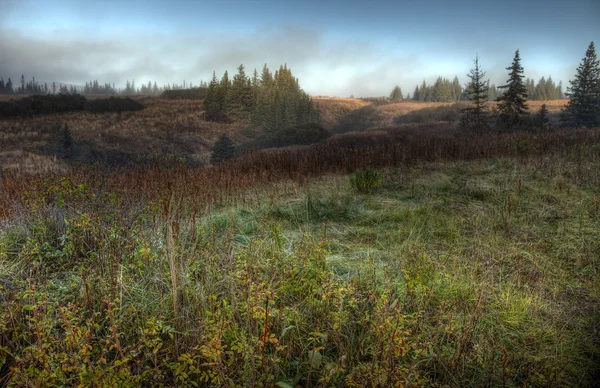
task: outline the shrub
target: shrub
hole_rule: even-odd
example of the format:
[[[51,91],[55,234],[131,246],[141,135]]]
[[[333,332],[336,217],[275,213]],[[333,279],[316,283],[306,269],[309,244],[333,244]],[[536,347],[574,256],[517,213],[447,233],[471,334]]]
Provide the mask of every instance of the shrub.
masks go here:
[[[123,98],[111,97],[107,99],[97,99],[88,101],[84,96],[77,94],[58,94],[54,95],[35,95],[23,98],[0,103],[0,118],[19,117],[28,117],[39,115],[80,111],[85,110],[89,112],[96,113],[132,111],[140,110],[144,108],[142,104],[130,98]]]
[[[73,141],[72,136],[67,124],[61,125],[60,123],[56,123],[52,128],[50,132],[50,137],[48,143],[49,151],[59,157],[64,158],[68,158],[72,156],[73,146]]]
[[[208,121],[222,123],[231,123],[232,121],[226,113],[224,112],[218,111],[220,112],[207,112],[205,115],[205,120]]]
[[[368,168],[364,170],[359,169],[351,176],[350,181],[351,185],[356,191],[366,193],[371,193],[382,186],[383,175],[381,171],[376,169]]]
[[[128,111],[138,111],[143,109],[144,107],[142,104],[128,97],[123,98],[113,97],[109,97],[111,98],[106,98],[90,100],[85,103],[85,110],[92,113],[110,113],[108,112],[118,113]]]
[[[208,88],[191,88],[193,89],[171,90],[165,90],[161,95],[162,98],[171,99],[178,99],[197,100],[204,99],[207,94]]]
[[[373,105],[368,105],[361,108],[355,110],[341,119],[332,130],[333,133],[341,133],[363,131],[369,128],[371,123],[371,119],[376,113],[378,109]]]
[[[243,146],[242,149],[255,149],[279,147],[283,147],[297,145],[307,145],[319,142],[331,136],[331,134],[324,128],[318,124],[314,123],[310,123],[289,128],[275,133],[264,135],[252,142]]]
[[[55,95],[36,95],[0,103],[0,118],[17,117],[30,117],[35,115],[39,115],[55,113],[59,113],[82,110],[86,101],[85,97],[77,94],[59,94]]]
[[[226,134],[222,134],[213,147],[213,151],[211,155],[211,163],[216,164],[224,162],[230,159],[234,156],[235,152],[235,148],[232,141]]]

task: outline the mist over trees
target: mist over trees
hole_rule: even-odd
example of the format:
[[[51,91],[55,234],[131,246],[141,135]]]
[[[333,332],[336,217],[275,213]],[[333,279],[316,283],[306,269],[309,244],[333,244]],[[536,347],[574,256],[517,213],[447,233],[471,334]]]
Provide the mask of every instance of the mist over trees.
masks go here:
[[[453,102],[458,101],[461,99],[463,92],[462,87],[456,75],[452,81],[446,78],[438,77],[433,85],[427,85],[425,80],[419,85],[416,86],[412,95],[412,101],[433,102]]]
[[[230,80],[227,70],[219,81],[214,72],[204,104],[207,120],[214,121],[227,121],[232,118],[247,120],[249,129],[260,129],[265,133],[271,133],[293,127],[313,123],[320,123],[320,112],[307,93],[300,88],[298,79],[294,77],[287,65],[282,66],[273,74],[265,64],[260,75],[255,69],[251,78],[246,75],[244,65],[239,65],[237,74]]]
[[[88,95],[114,95],[118,94],[129,95],[159,95],[167,90],[178,90],[200,88],[208,88],[208,83],[201,80],[198,85],[184,81],[180,84],[175,83],[158,86],[156,81],[143,84],[139,87],[135,85],[135,80],[127,81],[124,89],[116,88],[115,83],[101,83],[97,80],[86,81],[84,86],[80,87],[53,82],[51,84],[38,82],[33,76],[31,80],[27,80],[23,74],[16,86],[10,77],[6,80],[0,76],[0,94],[17,94],[34,95],[55,94],[59,93],[64,94],[73,94],[80,93]]]
[[[401,88],[397,85],[396,85],[390,94],[390,100],[395,101],[401,101],[403,100],[403,96]]]

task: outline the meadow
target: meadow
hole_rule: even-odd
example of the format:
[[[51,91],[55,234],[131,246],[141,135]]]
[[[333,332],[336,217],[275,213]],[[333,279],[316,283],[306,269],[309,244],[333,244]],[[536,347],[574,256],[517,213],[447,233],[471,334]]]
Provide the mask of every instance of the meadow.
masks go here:
[[[0,121],[2,173],[0,183],[0,386],[274,386],[278,387],[503,386],[593,386],[600,378],[600,131],[593,129],[478,134],[469,136],[457,132],[455,122],[429,119],[451,104],[408,103],[380,104],[358,99],[314,99],[321,109],[322,123],[332,136],[315,144],[249,152],[222,165],[206,166],[213,142],[225,131],[238,145],[250,140],[241,123],[206,123],[198,100],[171,100],[143,97],[144,111],[102,114],[79,112]],[[88,147],[99,160],[121,154],[124,163],[103,167],[73,164],[42,151],[54,121],[67,122],[77,145]],[[564,102],[548,103],[553,121]]]

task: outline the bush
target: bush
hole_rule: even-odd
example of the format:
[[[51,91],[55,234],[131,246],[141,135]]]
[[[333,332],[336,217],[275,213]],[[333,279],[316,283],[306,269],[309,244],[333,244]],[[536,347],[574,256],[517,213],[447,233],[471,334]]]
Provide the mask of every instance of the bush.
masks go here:
[[[70,131],[68,128],[67,124],[61,125],[60,123],[56,123],[52,128],[50,132],[50,137],[48,143],[49,151],[59,157],[64,158],[71,158],[73,151],[73,139]]]
[[[28,117],[39,115],[80,111],[85,110],[94,113],[133,111],[140,110],[144,108],[142,104],[130,98],[123,98],[111,97],[107,99],[97,99],[88,101],[84,96],[77,94],[57,94],[55,95],[36,95],[4,102],[0,102],[0,118],[19,117]]]
[[[208,88],[191,88],[193,89],[171,90],[165,90],[161,95],[162,98],[171,99],[180,99],[197,100],[204,99],[207,94]]]
[[[368,105],[353,111],[349,114],[341,119],[332,130],[333,133],[341,133],[363,131],[369,128],[371,123],[371,118],[377,113],[377,108],[373,105]]]
[[[226,113],[224,112],[218,111],[220,112],[207,112],[205,115],[205,120],[208,121],[222,123],[232,123],[232,121]]]
[[[143,109],[144,107],[142,104],[128,97],[123,98],[115,97],[108,98],[104,98],[100,99],[88,100],[85,104],[85,110],[92,113],[118,113],[128,111],[138,111]]]
[[[234,157],[235,152],[235,148],[232,141],[226,134],[222,134],[213,147],[213,151],[211,155],[211,163],[216,164],[224,162]]]
[[[12,100],[5,102],[0,102],[0,118],[17,117],[30,117],[35,115],[39,115],[55,113],[59,113],[82,110],[86,101],[85,97],[78,94],[57,94],[55,95],[35,95],[19,99]]]
[[[370,168],[364,169],[366,170],[359,169],[351,176],[350,181],[351,185],[356,191],[366,193],[373,193],[374,191],[382,186],[383,176],[382,172],[379,170]]]
[[[293,127],[271,134],[264,135],[260,137],[255,141],[245,145],[241,148],[248,149],[256,148],[254,149],[282,147],[297,145],[307,145],[319,142],[331,136],[331,134],[324,128],[318,124],[314,123],[310,123]]]

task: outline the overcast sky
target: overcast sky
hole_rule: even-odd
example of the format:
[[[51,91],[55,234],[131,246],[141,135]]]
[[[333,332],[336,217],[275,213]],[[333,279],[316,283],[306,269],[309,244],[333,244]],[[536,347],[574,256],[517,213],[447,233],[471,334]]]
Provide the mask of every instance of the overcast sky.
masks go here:
[[[175,82],[209,80],[214,69],[220,77],[225,69],[232,73],[241,62],[246,66],[248,73],[266,63],[273,69],[284,63],[288,64],[304,89],[312,95],[349,96],[386,96],[397,83],[406,94],[424,79],[431,83],[440,75],[450,78],[457,74],[463,84],[476,54],[492,83],[501,84],[506,80],[505,67],[509,66],[516,49],[520,49],[526,76],[537,79],[549,75],[567,85],[591,40],[600,46],[600,0],[483,0],[363,1],[305,0],[300,1],[270,0],[170,1],[0,0],[0,76],[17,80],[22,73],[41,81],[82,84],[91,79],[124,85],[126,80],[135,79],[137,84],[151,80],[161,84]]]

